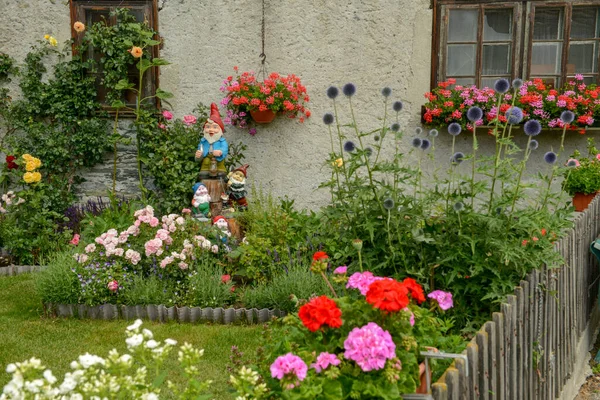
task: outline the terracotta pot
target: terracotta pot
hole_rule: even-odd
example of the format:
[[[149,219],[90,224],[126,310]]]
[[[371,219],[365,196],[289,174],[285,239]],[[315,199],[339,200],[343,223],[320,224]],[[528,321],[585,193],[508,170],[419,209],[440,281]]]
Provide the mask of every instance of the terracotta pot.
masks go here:
[[[256,123],[262,124],[266,124],[272,122],[276,115],[276,113],[271,110],[261,111],[255,110],[257,111],[250,111],[250,113],[253,119]]]
[[[573,198],[573,204],[575,208],[575,211],[580,212],[584,211],[588,206],[597,194],[598,192],[594,193],[588,194],[579,193],[576,193]]]
[[[420,386],[417,388],[416,393],[419,394],[427,394],[429,389],[427,385],[426,371],[425,364],[425,363],[423,362],[419,364],[420,380]],[[431,369],[429,372],[430,378],[431,380],[432,373]]]

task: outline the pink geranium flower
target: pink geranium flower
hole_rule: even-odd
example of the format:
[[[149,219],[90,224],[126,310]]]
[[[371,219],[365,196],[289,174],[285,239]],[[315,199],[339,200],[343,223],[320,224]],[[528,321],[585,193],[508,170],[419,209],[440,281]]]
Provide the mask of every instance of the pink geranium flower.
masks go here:
[[[341,362],[335,354],[330,353],[326,352],[321,352],[317,358],[316,362],[310,366],[315,369],[318,374],[323,370],[327,369],[331,365],[336,366],[340,364]]]
[[[347,266],[339,266],[341,267],[337,267],[333,272],[335,274],[343,274],[347,273]]]
[[[299,357],[290,352],[282,356],[280,356],[271,364],[270,369],[272,377],[281,380],[287,375],[294,375],[300,382],[306,378],[308,368],[305,362]]]
[[[355,328],[349,333],[347,338],[344,342],[345,351],[344,358],[355,361],[363,371],[379,370],[385,367],[386,360],[391,359],[396,357],[395,351],[396,347],[389,332],[384,330],[374,322],[370,322],[361,328]]]
[[[432,292],[426,296],[437,301],[439,305],[442,310],[447,310],[453,307],[453,303],[452,294],[448,292],[446,292],[439,290],[437,290]]]
[[[358,289],[362,295],[366,295],[370,285],[374,282],[384,278],[374,276],[369,270],[365,272],[357,272],[350,276],[346,287],[349,288]]]

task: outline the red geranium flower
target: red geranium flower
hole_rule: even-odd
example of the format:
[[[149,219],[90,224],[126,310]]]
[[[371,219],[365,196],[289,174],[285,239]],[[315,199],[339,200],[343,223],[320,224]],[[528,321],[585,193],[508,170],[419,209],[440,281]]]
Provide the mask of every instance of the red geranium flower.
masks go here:
[[[329,258],[325,251],[318,251],[313,254],[313,263],[320,261],[324,261],[328,259]]]
[[[374,307],[385,311],[396,312],[403,309],[408,306],[409,302],[408,294],[409,290],[405,285],[391,278],[384,278],[384,279],[373,282],[369,287],[366,297],[366,301],[374,306]]]
[[[407,288],[410,293],[411,297],[420,304],[424,302],[426,298],[424,294],[423,289],[414,279],[410,278],[406,278],[403,282],[404,286]]]
[[[298,314],[304,325],[312,332],[314,332],[321,328],[323,325],[327,325],[332,328],[338,328],[342,325],[341,312],[334,300],[330,299],[326,296],[321,296],[311,299],[310,302],[300,307]]]
[[[12,155],[8,155],[7,157],[6,155],[6,165],[8,169],[17,169],[18,167],[18,166],[15,161],[16,157]]]

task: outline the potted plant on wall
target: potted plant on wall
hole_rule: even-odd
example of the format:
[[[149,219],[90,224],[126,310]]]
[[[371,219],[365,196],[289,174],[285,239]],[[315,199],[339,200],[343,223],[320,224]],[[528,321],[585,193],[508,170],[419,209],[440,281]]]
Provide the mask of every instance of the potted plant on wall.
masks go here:
[[[233,67],[237,76],[228,76],[223,82],[221,90],[227,94],[220,103],[226,108],[226,116],[223,123],[245,129],[249,129],[249,133],[255,134],[257,129],[249,127],[250,119],[257,123],[262,124],[271,122],[279,112],[291,118],[297,118],[301,123],[312,114],[305,106],[309,99],[305,86],[301,83],[300,78],[292,74],[284,76],[274,72],[262,81],[258,80],[254,72],[244,72],[240,74],[237,67]]]
[[[567,168],[563,174],[565,178],[563,185],[563,189],[571,196],[573,196],[573,204],[576,211],[580,212],[586,209],[589,204],[600,190],[600,154],[595,147],[593,137],[588,140],[588,157],[582,157],[579,151],[575,151],[567,162]]]

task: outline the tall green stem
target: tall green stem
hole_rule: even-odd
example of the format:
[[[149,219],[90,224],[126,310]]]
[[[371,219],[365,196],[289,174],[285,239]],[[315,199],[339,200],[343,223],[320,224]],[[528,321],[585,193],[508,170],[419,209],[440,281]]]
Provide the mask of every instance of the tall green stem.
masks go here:
[[[114,126],[113,131],[113,135],[114,145],[113,150],[114,154],[113,165],[113,175],[112,190],[113,196],[117,197],[116,196],[116,186],[117,164],[117,160],[118,156],[117,149],[117,134],[118,122],[119,108],[116,109],[116,110]]]
[[[548,183],[543,201],[541,205],[540,210],[543,210],[547,203],[547,202],[550,192],[552,182],[557,169],[557,167],[553,165],[552,170],[552,171],[549,178]],[[562,134],[560,147],[558,152],[556,155],[557,161],[564,148],[564,142],[566,131],[568,124],[564,124]]]
[[[383,140],[387,132],[387,126],[386,128],[387,118],[387,102],[388,98],[386,97],[385,96],[384,105],[384,114],[382,128],[380,138],[380,140],[377,152],[374,163],[374,165],[376,165],[379,157],[381,148],[383,143]]]
[[[528,159],[531,152],[530,147],[530,143],[532,139],[532,136],[528,136],[528,140],[527,145],[525,151],[524,159],[522,160],[518,177],[516,185],[515,193],[512,201],[511,210],[509,216],[509,225],[510,227],[510,222],[514,210],[520,187],[520,183],[522,178],[522,174],[525,168]]]
[[[454,158],[453,160],[455,149],[455,142],[456,136],[453,135],[452,138],[451,156],[450,163],[451,164],[449,181],[446,202],[446,209],[448,213],[449,207],[449,200],[453,181],[454,167]]]
[[[478,146],[477,142],[476,133],[476,123],[474,123],[473,126],[473,153],[472,166],[471,189],[471,206],[472,210],[474,208],[475,190],[475,185],[474,181],[475,181],[476,159],[476,154]]]
[[[141,104],[142,93],[143,85],[143,77],[142,62],[141,64],[142,58],[138,61],[139,73],[139,78],[137,98],[136,107],[136,126],[138,130],[136,134],[137,150],[137,163],[139,179],[139,185],[141,193],[142,202],[146,203],[146,196],[145,189],[143,181],[142,169],[141,156],[141,142],[139,125]]]

